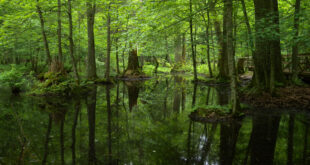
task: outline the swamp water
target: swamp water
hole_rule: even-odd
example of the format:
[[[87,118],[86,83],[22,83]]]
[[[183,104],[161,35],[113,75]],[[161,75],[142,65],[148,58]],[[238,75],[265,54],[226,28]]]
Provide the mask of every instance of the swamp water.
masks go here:
[[[228,100],[227,86],[212,87],[201,84],[196,86],[180,77],[169,77],[157,80],[153,79],[142,82],[130,82],[122,83],[112,86],[95,86],[90,90],[88,95],[68,99],[60,98],[37,98],[25,96],[15,97],[8,97],[6,93],[2,91],[0,95],[0,164],[79,164],[83,165],[90,164],[119,164],[152,165],[209,164],[260,164],[264,165],[271,164],[310,164],[310,115],[302,113],[278,113],[265,112],[249,115],[239,121],[228,123],[200,123],[191,121],[188,116],[195,105],[213,105],[226,104]]]

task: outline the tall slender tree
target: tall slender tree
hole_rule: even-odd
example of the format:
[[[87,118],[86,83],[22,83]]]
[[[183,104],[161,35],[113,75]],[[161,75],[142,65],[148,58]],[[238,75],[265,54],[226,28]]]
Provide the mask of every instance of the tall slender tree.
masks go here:
[[[87,0],[86,4],[87,8],[87,22],[88,40],[88,49],[87,68],[87,78],[89,79],[93,79],[97,78],[96,69],[95,49],[94,32],[94,25],[95,17],[96,5],[94,0]]]
[[[299,28],[299,16],[301,0],[296,0],[295,5],[294,23],[294,35],[292,51],[292,69],[292,81],[294,82],[298,81],[298,63],[299,63],[298,59],[298,55],[299,51],[298,48],[298,44]]]
[[[189,0],[190,10],[190,18],[189,22],[190,26],[190,32],[191,42],[192,58],[194,73],[194,81],[197,81],[198,80],[197,75],[196,57],[194,46],[193,30],[193,17],[192,4],[192,0]]]
[[[71,0],[68,0],[68,13],[69,29],[69,34],[68,38],[69,40],[69,45],[70,55],[74,71],[76,79],[77,79],[78,85],[80,81],[80,79],[77,67],[77,62],[74,55],[74,48],[73,33],[73,29],[72,12],[72,5]]]
[[[224,3],[224,17],[226,17],[226,24],[225,24],[227,31],[225,38],[225,39],[227,43],[227,53],[229,68],[230,85],[231,91],[231,95],[230,100],[231,98],[232,112],[234,114],[236,114],[240,108],[240,105],[238,97],[238,93],[237,78],[235,66],[235,59],[233,51],[233,26],[233,5],[232,0],[225,0]]]
[[[105,78],[109,79],[110,75],[110,62],[111,46],[111,19],[110,12],[111,6],[109,5],[111,5],[109,2],[108,7],[107,22],[107,51],[106,66]]]
[[[63,60],[62,44],[62,34],[61,19],[61,0],[57,0],[58,5],[57,18],[58,25],[57,29],[58,45],[58,59],[61,63]]]
[[[49,44],[47,38],[47,36],[45,30],[45,23],[42,10],[41,9],[39,0],[37,0],[36,8],[37,10],[38,15],[40,20],[41,30],[43,40],[46,54],[47,58],[47,63],[50,65],[52,61],[51,54],[50,56]]]

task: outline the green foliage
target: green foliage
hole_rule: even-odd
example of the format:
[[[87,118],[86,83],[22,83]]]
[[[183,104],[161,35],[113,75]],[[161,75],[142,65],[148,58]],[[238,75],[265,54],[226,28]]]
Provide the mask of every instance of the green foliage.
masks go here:
[[[16,65],[11,65],[11,69],[7,71],[2,72],[0,76],[0,83],[5,85],[9,86],[12,90],[13,91],[19,92],[23,87],[25,87],[27,81],[24,75],[24,71],[23,73],[21,69],[18,69]]]

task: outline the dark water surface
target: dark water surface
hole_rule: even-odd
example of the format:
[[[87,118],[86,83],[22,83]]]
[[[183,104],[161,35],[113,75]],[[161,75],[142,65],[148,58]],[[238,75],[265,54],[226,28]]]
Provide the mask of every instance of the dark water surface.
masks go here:
[[[19,97],[9,97],[5,92],[1,91],[0,104],[0,164],[109,164],[148,165],[215,164],[259,164],[263,165],[274,164],[280,165],[284,164],[305,165],[310,164],[310,133],[309,129],[310,121],[309,115],[298,113],[274,113],[270,112],[256,113],[239,121],[228,123],[209,123],[204,124],[191,121],[188,116],[195,105],[213,105],[226,104],[228,100],[227,87],[211,87],[204,85],[195,86],[181,77],[169,77],[158,80],[154,79],[138,83],[122,83],[112,86],[95,86],[90,90],[88,95],[71,99]]]

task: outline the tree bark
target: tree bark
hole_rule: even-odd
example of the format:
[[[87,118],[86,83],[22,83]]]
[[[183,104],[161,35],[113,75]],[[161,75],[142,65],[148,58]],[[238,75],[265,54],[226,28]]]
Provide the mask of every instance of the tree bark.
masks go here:
[[[203,13],[202,16],[204,20],[206,28],[206,38],[207,54],[207,58],[209,73],[211,78],[213,77],[212,68],[211,69],[210,54],[210,38],[209,34],[210,22],[210,14],[208,9],[207,11],[207,15],[208,21],[207,23],[204,15]]]
[[[47,58],[47,62],[49,66],[52,62],[51,56],[50,54],[49,45],[48,43],[46,34],[45,29],[45,24],[42,11],[40,6],[39,4],[39,0],[37,0],[37,4],[36,6],[37,12],[39,16],[41,27],[41,31],[44,44],[46,54]]]
[[[190,28],[190,33],[191,41],[192,57],[193,64],[194,74],[194,81],[197,81],[198,80],[197,75],[196,60],[196,56],[194,48],[193,30],[192,9],[192,0],[189,0],[190,4],[190,22],[189,20]]]
[[[107,52],[106,65],[106,69],[105,78],[109,79],[110,75],[110,61],[111,45],[111,25],[110,27],[111,22],[110,9],[110,3],[108,6],[107,24]]]
[[[58,26],[57,30],[58,42],[58,59],[61,63],[63,60],[62,44],[62,36],[61,36],[62,34],[61,29],[62,31],[61,24],[61,0],[57,0],[58,4],[57,18]]]
[[[70,55],[72,62],[73,67],[76,79],[77,79],[78,85],[80,81],[80,79],[77,67],[77,62],[74,55],[74,47],[73,34],[72,11],[71,0],[68,0],[68,10],[69,26],[69,35],[68,40],[69,38],[69,45]]]
[[[213,15],[215,17],[214,22],[214,27],[218,45],[220,46],[219,51],[218,67],[219,71],[218,78],[221,79],[228,79],[229,75],[228,68],[228,61],[226,51],[226,40],[225,42],[224,37],[226,34],[226,27],[224,26],[227,18],[223,17],[223,32],[221,29],[221,24],[217,19],[217,13],[215,9],[215,2],[213,1],[209,4],[209,8],[210,8]]]
[[[284,77],[282,69],[282,64],[280,43],[279,32],[279,20],[278,5],[277,0],[254,0],[255,12],[255,24],[256,34],[255,52],[253,56],[255,77],[255,85],[258,89],[266,91],[273,93],[275,86],[275,82],[284,83]],[[272,31],[272,34],[265,32],[267,31]]]
[[[226,24],[223,26],[226,26],[227,32],[225,38],[227,39],[225,39],[227,43],[227,53],[229,68],[230,85],[231,91],[231,97],[230,97],[232,108],[232,113],[235,114],[239,111],[240,107],[240,105],[238,97],[238,93],[237,78],[235,66],[235,59],[233,51],[233,30],[232,32],[233,24],[233,5],[232,0],[225,0],[224,3],[224,17],[228,19],[226,19]]]
[[[298,62],[299,64],[298,57],[298,52],[299,54],[298,45],[298,39],[297,41],[299,34],[299,18],[300,6],[301,0],[296,0],[295,5],[294,22],[294,32],[295,32],[293,40],[292,55],[292,81],[295,82],[298,80]]]
[[[86,4],[87,6],[87,22],[88,40],[88,47],[87,70],[87,78],[90,79],[95,79],[97,78],[96,69],[95,49],[94,32],[94,26],[95,14],[96,6],[94,2],[93,3],[89,0],[88,0]]]
[[[244,16],[245,22],[247,29],[249,41],[249,43],[251,50],[252,56],[254,53],[254,46],[252,32],[249,21],[247,12],[246,7],[244,0],[241,0],[242,8]]]

